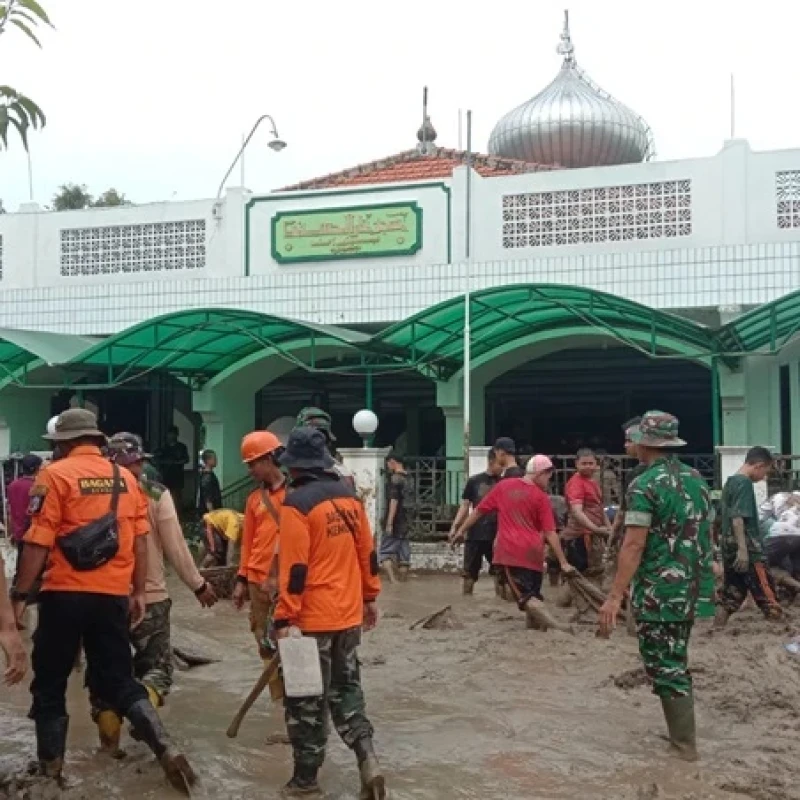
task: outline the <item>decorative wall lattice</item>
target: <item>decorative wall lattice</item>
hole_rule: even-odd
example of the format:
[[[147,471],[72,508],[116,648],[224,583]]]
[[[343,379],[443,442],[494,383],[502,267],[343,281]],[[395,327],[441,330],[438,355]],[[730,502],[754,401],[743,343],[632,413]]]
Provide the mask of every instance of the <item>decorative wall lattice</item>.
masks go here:
[[[783,229],[800,228],[800,170],[776,171],[776,198],[778,227]]]
[[[3,273],[3,237],[4,236],[0,235],[0,279],[2,279]]]
[[[201,219],[183,221],[66,229],[61,229],[60,273],[66,277],[199,269],[206,266],[206,221]]]
[[[691,180],[681,180],[607,187],[507,195],[503,197],[503,217],[502,240],[504,248],[539,247],[684,237],[692,234]]]

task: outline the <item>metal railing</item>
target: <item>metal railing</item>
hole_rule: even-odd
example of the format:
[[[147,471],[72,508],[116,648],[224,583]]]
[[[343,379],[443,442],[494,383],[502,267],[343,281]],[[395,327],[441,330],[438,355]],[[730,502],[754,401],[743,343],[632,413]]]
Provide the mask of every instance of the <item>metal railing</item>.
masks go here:
[[[222,507],[244,513],[247,498],[254,488],[254,484],[253,480],[249,475],[244,477],[225,487],[222,492]]]
[[[769,495],[779,492],[786,491],[795,491],[800,490],[800,455],[781,455],[776,457],[773,469],[768,479],[768,489]]]

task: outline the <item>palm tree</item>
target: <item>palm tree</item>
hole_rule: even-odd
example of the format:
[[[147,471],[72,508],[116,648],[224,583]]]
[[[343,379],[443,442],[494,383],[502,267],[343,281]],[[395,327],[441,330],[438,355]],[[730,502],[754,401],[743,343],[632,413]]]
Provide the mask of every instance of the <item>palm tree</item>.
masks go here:
[[[13,127],[17,132],[24,148],[28,149],[28,130],[42,128],[46,123],[46,118],[40,107],[30,98],[15,88],[0,84],[0,149],[8,149],[8,132]],[[46,13],[37,0],[0,0],[0,36],[15,27],[19,30],[39,47],[42,47],[34,30],[41,24],[53,27]]]

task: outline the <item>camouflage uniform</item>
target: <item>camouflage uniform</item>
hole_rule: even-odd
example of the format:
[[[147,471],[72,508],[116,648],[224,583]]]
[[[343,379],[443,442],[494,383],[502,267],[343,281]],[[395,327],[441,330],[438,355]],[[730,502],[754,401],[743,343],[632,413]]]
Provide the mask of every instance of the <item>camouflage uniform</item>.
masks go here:
[[[695,618],[713,615],[713,581],[709,491],[702,476],[670,454],[666,454],[650,465],[629,487],[625,526],[645,527],[649,529],[644,552],[632,586],[632,605],[637,623],[640,651],[647,674],[652,680],[654,693],[666,699],[691,695],[692,682],[687,663],[689,638]]]
[[[328,733],[325,711],[326,705],[330,712],[332,721],[338,733],[347,746],[351,748],[362,739],[373,736],[373,728],[365,714],[365,699],[361,685],[360,666],[357,649],[361,641],[361,627],[333,633],[307,634],[317,640],[323,679],[326,695],[319,697],[297,698],[284,698],[287,731],[293,747],[295,762],[299,765],[316,770],[323,764]]]
[[[134,652],[134,674],[139,681],[156,690],[160,698],[165,697],[170,691],[173,681],[174,666],[172,656],[170,636],[170,612],[172,603],[170,599],[146,605],[146,613],[143,622],[131,631],[130,637]]]

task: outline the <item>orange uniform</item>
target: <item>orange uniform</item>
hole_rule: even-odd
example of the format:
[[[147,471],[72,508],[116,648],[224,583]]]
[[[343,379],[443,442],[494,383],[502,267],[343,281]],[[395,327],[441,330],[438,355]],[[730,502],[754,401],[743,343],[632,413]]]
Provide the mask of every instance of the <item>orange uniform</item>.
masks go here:
[[[376,599],[381,589],[373,537],[363,506],[348,485],[335,476],[314,475],[305,477],[287,497],[280,517],[280,567],[279,598],[274,617],[276,626],[296,625],[305,633],[335,632],[362,625],[363,620],[363,604]]]
[[[39,473],[30,494],[31,525],[23,540],[50,549],[42,587],[43,591],[85,592],[118,596],[129,596],[135,560],[134,553],[134,538],[149,532],[147,499],[134,476],[124,468],[120,468],[121,483],[117,514],[120,551],[109,562],[94,570],[77,572],[68,562],[57,543],[58,538],[100,518],[110,511],[114,469],[96,446],[77,446],[64,458],[49,465]]]
[[[246,505],[241,550],[239,577],[256,584],[260,585],[268,576],[278,541],[278,524],[265,501],[265,492],[275,511],[279,516],[286,494],[285,484],[275,490],[258,488],[249,495]]]

